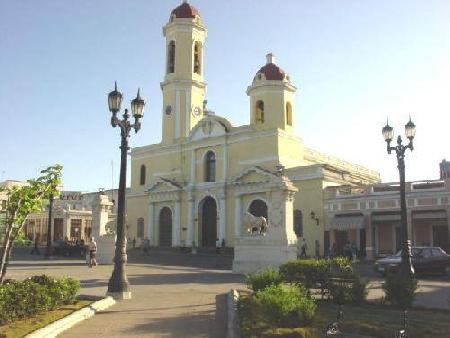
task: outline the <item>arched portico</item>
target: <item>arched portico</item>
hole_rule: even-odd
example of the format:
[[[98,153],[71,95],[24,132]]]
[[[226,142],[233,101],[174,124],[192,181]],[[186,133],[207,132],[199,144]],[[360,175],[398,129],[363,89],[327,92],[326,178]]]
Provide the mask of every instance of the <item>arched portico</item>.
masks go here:
[[[159,217],[159,246],[164,247],[168,247],[172,246],[172,210],[168,207],[164,207],[160,210]]]
[[[199,246],[204,247],[215,247],[218,236],[217,231],[217,204],[215,199],[210,196],[206,196],[199,204],[199,211],[198,209],[199,217],[198,216],[199,223],[198,240]]]

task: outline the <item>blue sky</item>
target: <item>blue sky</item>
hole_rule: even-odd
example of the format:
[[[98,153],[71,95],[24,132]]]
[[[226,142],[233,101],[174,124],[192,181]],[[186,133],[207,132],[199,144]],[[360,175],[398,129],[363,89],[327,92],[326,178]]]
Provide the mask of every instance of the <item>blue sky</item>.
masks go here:
[[[387,118],[401,135],[410,114],[417,126],[415,150],[407,155],[407,180],[438,179],[438,163],[444,158],[450,159],[450,149],[447,142],[450,118],[450,1],[425,0],[421,1],[346,0],[300,1],[237,0],[219,1],[196,0],[191,3],[198,8],[208,31],[205,53],[205,79],[208,85],[208,106],[237,126],[249,122],[249,103],[245,91],[255,73],[265,62],[265,54],[273,51],[279,64],[291,77],[299,89],[296,96],[296,128],[307,146],[380,171],[383,181],[398,180],[394,155],[387,156],[381,132]],[[131,137],[131,146],[137,146],[159,142],[161,137],[161,113],[162,99],[159,84],[164,74],[164,40],[161,27],[167,22],[170,11],[182,1],[117,0],[65,1],[2,0],[0,10],[0,106],[1,126],[0,179],[25,179],[35,176],[43,167],[55,163],[64,165],[64,189],[88,191],[111,186],[111,160],[114,164],[114,181],[117,186],[119,162],[119,131],[110,127],[106,97],[116,79],[127,103],[135,96],[138,86],[147,103],[140,133]]]

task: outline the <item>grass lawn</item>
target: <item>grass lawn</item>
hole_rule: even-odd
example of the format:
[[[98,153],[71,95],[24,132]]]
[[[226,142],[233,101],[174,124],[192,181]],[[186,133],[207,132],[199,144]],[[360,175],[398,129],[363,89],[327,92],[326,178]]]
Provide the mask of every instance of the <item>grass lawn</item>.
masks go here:
[[[94,300],[79,300],[75,303],[70,305],[65,305],[60,308],[56,310],[51,311],[42,313],[34,317],[24,319],[12,322],[6,325],[0,327],[0,337],[5,337],[9,338],[16,337],[23,337],[28,334],[51,323],[68,315],[94,302]]]
[[[359,306],[344,306],[344,317],[342,329],[344,333],[343,337],[360,337],[391,338],[395,336],[395,331],[401,328],[403,319],[403,313],[399,310],[386,305],[367,304]],[[251,318],[253,310],[248,308],[245,312],[241,314],[241,329],[243,337],[322,337],[325,329],[329,323],[335,321],[338,309],[336,305],[331,302],[323,301],[319,301],[315,318],[311,324],[303,330],[297,330],[299,334],[295,334],[292,330],[279,330],[278,334],[268,333],[268,327],[263,325],[255,319],[256,315]],[[409,329],[408,334],[408,338],[446,338],[450,337],[450,311],[441,310],[413,309],[408,312],[408,325]],[[280,333],[284,331],[284,335]]]

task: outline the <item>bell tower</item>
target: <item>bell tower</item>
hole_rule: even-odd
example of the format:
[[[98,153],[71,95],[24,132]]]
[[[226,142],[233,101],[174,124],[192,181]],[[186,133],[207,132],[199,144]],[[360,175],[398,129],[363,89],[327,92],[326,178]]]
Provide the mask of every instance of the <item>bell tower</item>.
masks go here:
[[[163,34],[166,39],[166,67],[164,80],[161,84],[163,95],[163,119],[162,142],[167,144],[174,143],[178,140],[187,137],[192,129],[203,116],[203,102],[205,98],[206,85],[203,77],[204,43],[207,35],[207,31],[196,8],[183,0],[183,3],[172,11],[168,22],[163,28]]]
[[[251,118],[250,125],[256,129],[263,130],[278,128],[290,132],[294,132],[294,96],[296,88],[291,82],[290,78],[276,63],[274,55],[270,53],[266,55],[266,64],[258,70],[251,84],[247,89],[247,94],[250,98],[250,110]]]

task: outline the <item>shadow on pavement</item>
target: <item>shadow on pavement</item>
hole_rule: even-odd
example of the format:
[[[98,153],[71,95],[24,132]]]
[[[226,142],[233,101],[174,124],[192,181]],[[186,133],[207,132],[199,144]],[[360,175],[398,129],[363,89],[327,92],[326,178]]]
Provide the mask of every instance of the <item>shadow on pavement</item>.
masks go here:
[[[190,253],[184,253],[174,250],[165,250],[151,249],[148,255],[143,255],[141,251],[137,249],[133,249],[128,252],[128,263],[140,263],[166,266],[167,265],[187,267],[191,267],[222,270],[230,270],[232,267],[233,256],[212,253],[208,254],[201,254],[193,255]]]
[[[192,283],[205,284],[238,283],[243,283],[243,277],[239,275],[228,274],[208,272],[202,271],[204,272],[193,273],[171,274],[153,274],[129,275],[128,278],[131,285],[159,285],[163,284],[167,285],[174,284],[185,284]]]
[[[173,317],[165,317],[154,319],[148,323],[135,325],[132,330],[137,334],[144,336],[154,336],[164,335],[164,337],[171,337],[175,338],[186,337],[193,337],[197,338],[201,337],[222,338],[226,338],[226,294],[216,295],[216,311],[198,311],[198,310]],[[195,307],[195,305],[185,306],[187,311]],[[163,309],[172,309],[170,308],[160,308]]]

